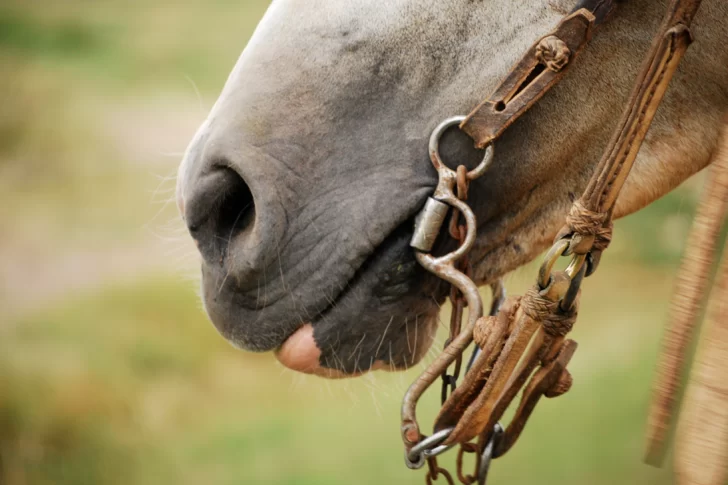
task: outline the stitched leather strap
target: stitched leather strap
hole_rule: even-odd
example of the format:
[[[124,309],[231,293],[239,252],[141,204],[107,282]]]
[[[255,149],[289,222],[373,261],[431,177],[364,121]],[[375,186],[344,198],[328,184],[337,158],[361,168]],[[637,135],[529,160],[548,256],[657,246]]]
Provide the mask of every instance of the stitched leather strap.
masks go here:
[[[662,26],[638,77],[619,125],[581,199],[583,206],[595,212],[608,213],[612,208],[636,157],[642,142],[667,89],[669,83],[692,39],[685,16],[674,16],[678,11],[673,9]],[[700,1],[691,1],[697,10]],[[673,3],[682,4],[687,2],[677,0]]]
[[[591,254],[592,260],[588,274],[593,273],[598,265],[603,251],[611,241],[612,213],[616,200],[637,156],[643,141],[671,80],[692,39],[689,26],[702,0],[673,0],[655,37],[650,51],[643,64],[617,128],[581,198],[574,203],[565,225],[556,238],[571,237],[570,250],[578,254]]]
[[[670,82],[684,54],[692,41],[689,28],[702,0],[672,0],[648,55],[645,60],[617,129],[580,200],[576,201],[567,220],[567,225],[558,236],[570,235],[572,242],[571,247],[574,252],[585,254],[592,253],[593,260],[591,272],[595,270],[602,252],[608,244],[611,237],[611,221],[614,205],[637,156],[643,141]],[[647,433],[647,460],[654,464],[660,464],[665,454],[665,441],[673,419],[678,384],[685,353],[684,342],[693,322],[695,312],[691,304],[684,310],[690,314],[677,324],[675,332],[680,338],[668,339],[653,396]]]
[[[591,38],[594,28],[607,20],[616,7],[615,0],[582,0],[570,15],[564,18],[554,30],[534,43],[511,70],[506,78],[491,95],[475,108],[459,127],[473,138],[477,147],[484,148],[499,136],[559,81]]]

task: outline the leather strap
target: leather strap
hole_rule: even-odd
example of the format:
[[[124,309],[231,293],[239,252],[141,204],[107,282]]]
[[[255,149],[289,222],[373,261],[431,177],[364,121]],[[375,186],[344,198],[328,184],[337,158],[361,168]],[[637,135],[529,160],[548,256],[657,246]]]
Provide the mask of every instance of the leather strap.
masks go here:
[[[667,89],[668,85],[692,39],[686,20],[691,20],[694,13],[701,0],[673,0],[671,7],[654,41],[649,54],[646,58],[619,124],[583,194],[572,206],[564,228],[557,234],[557,239],[567,237],[571,239],[570,251],[579,254],[590,254],[591,262],[587,276],[595,271],[600,261],[602,252],[607,248],[611,240],[612,224],[612,210],[640,149],[642,143]],[[690,12],[678,7],[688,2],[695,8]]]
[[[562,20],[555,30],[532,45],[492,95],[475,108],[460,125],[461,129],[474,139],[476,147],[484,148],[497,138],[544,95],[547,91],[561,79],[574,59],[590,39],[595,19],[594,15],[586,9],[580,9]]]
[[[702,0],[673,0],[670,5],[648,55],[645,60],[617,129],[583,194],[574,204],[567,219],[567,224],[558,237],[571,237],[570,249],[576,254],[591,254],[593,258],[590,273],[595,270],[602,252],[608,244],[611,237],[611,219],[616,200],[632,167],[643,141],[670,82],[684,54],[692,41],[689,28]],[[664,457],[666,436],[671,423],[675,405],[675,397],[685,352],[685,340],[693,324],[697,296],[689,292],[700,293],[702,286],[695,284],[696,288],[689,288],[688,306],[682,309],[690,314],[682,319],[668,339],[654,392],[647,433],[648,443],[647,460],[658,465]],[[681,319],[681,313],[676,311],[677,319]]]
[[[684,19],[671,17],[662,26],[638,77],[617,130],[607,148],[581,199],[583,206],[592,211],[606,213],[611,210],[631,168],[651,123],[667,89],[669,83],[692,39],[688,24],[684,23]],[[698,5],[700,1],[694,1],[693,4]]]
[[[689,28],[702,0],[672,0],[649,54],[645,60],[617,129],[581,198],[575,202],[559,237],[567,236],[571,238],[570,250],[578,254],[591,254],[593,258],[590,273],[595,270],[602,252],[609,243],[611,236],[611,221],[614,205],[635,160],[643,141],[670,82],[684,54],[692,41]],[[664,457],[666,436],[672,423],[681,368],[686,354],[686,342],[694,326],[698,297],[704,291],[705,284],[698,279],[707,272],[699,271],[686,276],[683,272],[680,282],[686,290],[685,295],[679,295],[687,305],[674,313],[676,321],[666,342],[657,381],[653,391],[653,399],[647,433],[647,461],[659,465]],[[718,207],[719,215],[710,219],[715,223],[698,226],[697,230],[710,233],[707,242],[698,241],[696,252],[700,252],[698,266],[710,260],[711,243],[720,226],[719,222],[726,209],[720,204],[714,203],[708,210]]]
[[[474,139],[476,147],[483,148],[497,138],[559,81],[591,38],[594,28],[607,20],[616,7],[615,0],[582,0],[570,15],[564,18],[554,30],[534,43],[511,70],[506,78],[491,95],[475,108],[459,127]]]
[[[497,316],[479,318],[473,338],[484,351],[473,364],[464,381],[444,404],[435,423],[435,429],[439,430],[452,426],[456,426],[444,443],[449,444],[466,442],[485,431],[487,435],[528,381],[527,389],[522,398],[522,406],[506,430],[495,457],[504,454],[518,438],[536,403],[544,393],[553,396],[566,392],[567,388],[558,389],[562,379],[571,379],[565,367],[576,348],[576,342],[564,339],[576,319],[577,306],[562,315],[559,321],[548,322],[549,318],[557,313],[560,302],[559,296],[570,283],[564,272],[554,272],[552,282],[543,292],[534,287],[521,298],[517,297],[508,299]],[[559,361],[558,370],[552,365],[560,354],[565,344],[568,349]]]

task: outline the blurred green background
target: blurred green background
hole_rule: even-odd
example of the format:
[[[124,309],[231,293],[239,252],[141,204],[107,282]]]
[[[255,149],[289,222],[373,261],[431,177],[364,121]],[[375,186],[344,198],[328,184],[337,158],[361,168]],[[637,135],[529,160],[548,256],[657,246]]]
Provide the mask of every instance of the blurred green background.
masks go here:
[[[176,214],[173,199],[176,168],[187,143],[206,114],[267,5],[268,1],[4,0],[0,4],[0,432],[0,484],[319,484],[424,483],[424,475],[404,468],[398,428],[399,399],[420,368],[398,375],[380,373],[349,381],[330,382],[286,372],[270,355],[252,355],[233,350],[205,319],[197,299],[196,254]],[[700,181],[693,180],[644,211],[618,223],[614,246],[606,255],[599,274],[586,282],[581,317],[573,336],[581,345],[571,365],[576,384],[568,395],[541,404],[517,448],[494,465],[490,483],[631,484],[671,483],[670,474],[641,464],[642,436],[651,379],[674,272],[690,222]],[[534,277],[533,267],[509,276],[510,292],[522,291]],[[420,415],[426,421],[434,416],[438,397],[434,393],[425,397]]]

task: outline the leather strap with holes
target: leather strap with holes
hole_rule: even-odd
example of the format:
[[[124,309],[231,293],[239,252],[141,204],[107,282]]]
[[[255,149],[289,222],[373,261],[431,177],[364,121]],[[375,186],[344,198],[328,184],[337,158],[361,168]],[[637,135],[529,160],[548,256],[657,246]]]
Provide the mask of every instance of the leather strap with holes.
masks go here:
[[[573,204],[565,225],[556,238],[571,237],[571,249],[575,254],[591,254],[590,274],[596,269],[603,251],[609,244],[611,237],[611,222],[614,205],[630,171],[657,110],[667,90],[669,83],[692,40],[689,27],[702,0],[673,0],[655,37],[649,53],[646,57],[617,128],[581,197]]]
[[[483,148],[497,138],[562,78],[575,59],[591,38],[594,28],[606,21],[617,5],[614,0],[586,0],[579,3],[574,11],[562,20],[554,30],[534,43],[510,71],[506,78],[491,95],[475,108],[459,127],[474,139],[476,147]]]

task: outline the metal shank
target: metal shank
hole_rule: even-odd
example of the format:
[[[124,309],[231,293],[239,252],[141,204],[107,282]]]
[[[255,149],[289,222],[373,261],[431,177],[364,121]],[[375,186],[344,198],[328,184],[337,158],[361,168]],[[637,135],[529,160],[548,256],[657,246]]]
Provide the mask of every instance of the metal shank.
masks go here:
[[[416,259],[426,269],[456,287],[463,295],[468,305],[468,321],[460,333],[427,368],[410,387],[404,397],[402,407],[402,437],[408,451],[420,441],[421,436],[416,417],[417,402],[426,389],[461,355],[472,340],[472,333],[477,320],[483,315],[483,305],[476,285],[471,279],[455,267],[455,263],[468,253],[474,245],[476,234],[476,222],[475,215],[467,204],[459,199],[453,191],[457,180],[457,173],[445,165],[439,154],[439,140],[446,130],[461,123],[464,117],[458,116],[447,119],[435,128],[430,139],[430,154],[433,165],[438,172],[439,178],[432,200],[446,204],[460,212],[465,221],[466,229],[465,239],[457,249],[441,257],[435,257],[420,250],[416,251]],[[420,218],[420,224],[428,226],[416,229],[415,233],[426,233],[426,237],[421,236],[413,237],[411,245],[417,249],[429,250],[444,219],[439,216],[442,212],[442,208],[429,202]],[[480,164],[466,175],[469,180],[479,177],[486,171],[493,159],[493,148],[489,146]]]

